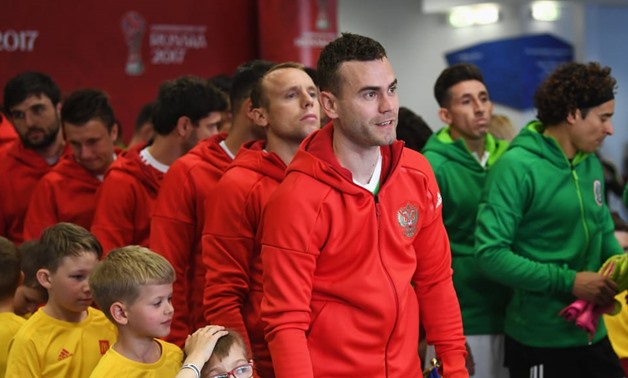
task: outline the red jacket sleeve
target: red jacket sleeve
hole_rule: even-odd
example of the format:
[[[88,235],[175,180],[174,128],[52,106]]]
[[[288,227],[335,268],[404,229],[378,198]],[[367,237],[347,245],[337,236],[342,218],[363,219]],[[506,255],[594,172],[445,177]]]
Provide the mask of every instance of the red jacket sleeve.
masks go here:
[[[247,194],[245,188],[229,185],[232,181],[220,180],[214,190],[217,195],[210,195],[205,202],[205,213],[212,215],[206,217],[202,240],[202,250],[203,262],[207,269],[204,295],[205,319],[211,324],[218,324],[237,330],[245,340],[250,351],[251,346],[243,316],[243,309],[250,290],[250,263],[253,256],[255,243],[254,234],[258,221],[249,219],[249,209],[246,202]]]
[[[442,364],[443,378],[467,378],[468,374],[465,367],[466,348],[462,325],[462,320],[457,296],[453,286],[452,276],[450,247],[447,234],[442,221],[442,202],[437,184],[430,169],[428,177],[427,200],[426,208],[432,219],[427,220],[414,242],[414,247],[417,252],[417,269],[414,276],[415,290],[419,304],[420,320],[425,329],[428,343],[435,345],[436,354],[441,360]]]
[[[39,239],[44,229],[59,222],[58,209],[53,193],[53,188],[48,181],[44,177],[37,185],[32,193],[25,219],[24,228],[24,240]]]
[[[174,167],[164,177],[160,188],[155,207],[155,212],[151,221],[150,242],[151,249],[165,257],[172,265],[176,274],[176,279],[173,285],[173,293],[172,302],[174,309],[170,335],[165,340],[183,347],[188,335],[196,330],[190,329],[190,307],[189,303],[190,287],[190,265],[193,261],[192,255],[195,251],[195,208],[194,201],[195,191],[191,186],[184,169]]]
[[[97,198],[97,203],[91,229],[91,231],[101,243],[103,250],[103,258],[111,249],[122,247],[133,243],[134,233],[134,218],[135,206],[137,199],[132,186],[135,184],[124,179],[123,174],[113,171],[106,178],[100,188]]]

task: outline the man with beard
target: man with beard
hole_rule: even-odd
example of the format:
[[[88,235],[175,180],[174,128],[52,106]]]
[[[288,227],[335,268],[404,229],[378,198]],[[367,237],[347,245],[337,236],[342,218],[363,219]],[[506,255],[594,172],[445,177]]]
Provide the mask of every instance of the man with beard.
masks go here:
[[[7,82],[4,89],[4,107],[14,126],[19,139],[0,160],[0,226],[0,235],[6,237],[17,244],[23,243],[23,224],[32,191],[39,179],[52,169],[66,149],[60,125],[61,93],[59,87],[48,75],[38,72],[25,72],[14,77]]]
[[[101,184],[106,170],[122,151],[113,146],[118,135],[118,125],[107,94],[97,89],[83,89],[74,92],[64,100],[61,115],[65,137],[73,153],[64,156],[54,168],[40,180],[33,192],[25,219],[24,230],[24,240],[38,239],[45,228],[60,222],[70,222],[89,229],[93,219],[97,191]]]

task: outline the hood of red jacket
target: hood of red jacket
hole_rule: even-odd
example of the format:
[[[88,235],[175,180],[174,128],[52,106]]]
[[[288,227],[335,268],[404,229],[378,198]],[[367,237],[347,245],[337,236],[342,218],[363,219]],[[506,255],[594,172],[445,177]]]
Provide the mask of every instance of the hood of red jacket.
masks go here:
[[[205,161],[210,161],[215,164],[216,164],[217,168],[224,171],[232,161],[226,161],[223,157],[226,153],[220,145],[221,142],[225,140],[227,133],[219,133],[209,138],[199,141],[196,146],[187,153],[198,156]]]
[[[228,168],[229,169],[236,167],[243,167],[259,173],[265,176],[270,177],[276,181],[280,182],[283,178],[286,170],[286,165],[276,153],[263,151],[266,145],[266,140],[258,140],[254,141],[248,142],[241,147],[235,159]]]
[[[14,142],[12,146],[6,154],[12,156],[15,160],[19,161],[25,165],[33,167],[50,167],[50,166],[43,157],[33,150],[25,147],[19,139]],[[59,161],[60,161],[67,156],[71,155],[71,149],[68,144],[66,144]]]
[[[111,171],[118,171],[133,177],[139,180],[148,188],[152,191],[157,192],[164,174],[151,167],[142,161],[138,150],[132,149],[124,152],[113,162],[105,174],[105,178]]]
[[[58,174],[68,178],[88,182],[92,182],[98,185],[102,182],[97,177],[77,162],[72,152],[71,154],[64,155],[57,165],[52,169]],[[124,152],[121,148],[114,148],[114,152],[119,158]]]
[[[286,175],[296,171],[306,174],[320,181],[324,182],[328,185],[346,193],[355,194],[363,193],[363,188],[353,183],[353,180],[351,171],[341,166],[333,151],[332,141],[334,128],[331,122],[321,129],[316,131],[308,136],[302,143],[294,158],[287,169]],[[382,176],[381,185],[385,182],[388,176],[400,159],[404,147],[402,142],[396,141],[393,144],[381,147],[382,159]]]

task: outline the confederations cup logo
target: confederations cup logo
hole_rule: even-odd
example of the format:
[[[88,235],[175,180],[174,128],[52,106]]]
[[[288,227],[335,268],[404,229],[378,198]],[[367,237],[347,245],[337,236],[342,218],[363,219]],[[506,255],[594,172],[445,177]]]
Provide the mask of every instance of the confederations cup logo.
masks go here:
[[[125,68],[125,72],[129,75],[134,76],[141,75],[144,70],[144,66],[141,54],[141,45],[143,36],[145,31],[146,23],[145,19],[136,11],[128,11],[121,17],[121,27],[127,47],[128,54]]]

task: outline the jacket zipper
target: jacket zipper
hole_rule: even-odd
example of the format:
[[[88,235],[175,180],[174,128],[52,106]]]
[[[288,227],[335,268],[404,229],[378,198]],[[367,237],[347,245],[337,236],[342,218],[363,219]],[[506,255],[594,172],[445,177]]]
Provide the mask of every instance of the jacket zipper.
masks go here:
[[[376,218],[378,231],[378,236],[377,240],[380,259],[383,269],[388,279],[393,296],[395,304],[395,319],[389,335],[388,340],[386,344],[385,355],[384,361],[385,365],[386,376],[388,376],[388,348],[393,334],[397,324],[398,319],[399,307],[399,302],[396,290],[392,279],[389,273],[384,264],[382,256],[381,240],[380,236],[380,206],[378,194],[374,195],[375,211]]]
[[[585,234],[586,243],[584,251],[588,250],[589,246],[589,232],[585,217],[583,201],[581,192],[579,186],[579,178],[573,166],[571,168],[572,176],[574,179],[577,194],[580,208],[581,218]]]

